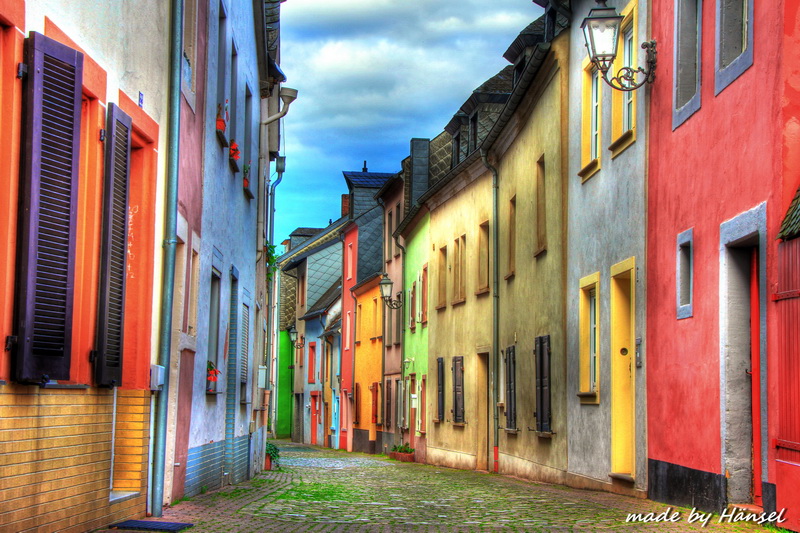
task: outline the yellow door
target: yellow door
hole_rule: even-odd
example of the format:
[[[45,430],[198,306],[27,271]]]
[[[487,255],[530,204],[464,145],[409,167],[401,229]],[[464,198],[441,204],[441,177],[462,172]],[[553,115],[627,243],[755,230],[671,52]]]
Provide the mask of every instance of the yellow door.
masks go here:
[[[635,266],[634,257],[612,266],[611,271],[610,303],[611,327],[611,406],[612,410],[611,423],[611,465],[612,473],[624,478],[633,478],[635,470],[635,391],[634,387],[635,371],[635,326],[634,319],[635,297]]]

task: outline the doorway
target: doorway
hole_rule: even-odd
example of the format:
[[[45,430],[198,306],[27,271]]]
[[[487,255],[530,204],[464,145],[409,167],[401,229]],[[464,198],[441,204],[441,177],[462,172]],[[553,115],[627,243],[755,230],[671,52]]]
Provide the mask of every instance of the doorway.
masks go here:
[[[720,387],[722,472],[727,478],[727,503],[762,505],[762,480],[767,478],[766,443],[767,412],[766,389],[766,326],[765,245],[766,223],[765,204],[721,224],[720,229]]]
[[[610,357],[611,367],[611,477],[633,482],[635,476],[635,356],[635,281],[636,275],[634,257],[611,267],[610,302],[611,331],[610,333],[611,347]]]
[[[477,354],[476,384],[477,396],[477,429],[476,470],[488,471],[489,465],[489,456],[490,450],[489,441],[490,435],[489,426],[491,399],[491,393],[489,379],[489,352]]]

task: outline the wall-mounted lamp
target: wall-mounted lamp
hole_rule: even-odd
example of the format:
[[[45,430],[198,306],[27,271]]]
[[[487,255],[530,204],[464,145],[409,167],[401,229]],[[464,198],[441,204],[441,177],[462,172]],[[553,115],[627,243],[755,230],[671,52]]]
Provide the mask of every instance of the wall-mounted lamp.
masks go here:
[[[381,281],[379,282],[379,286],[382,298],[385,304],[391,309],[397,309],[403,306],[401,294],[398,294],[397,300],[392,299],[393,282],[389,278],[387,273],[383,273]]]
[[[300,334],[300,340],[298,343],[298,333],[295,327],[291,326],[288,331],[289,337],[291,342],[296,349],[304,347],[304,336]]]
[[[606,0],[597,0],[598,7],[591,10],[581,25],[591,61],[602,74],[603,78],[608,85],[615,89],[623,91],[632,91],[642,86],[646,83],[651,83],[655,80],[656,57],[656,40],[643,42],[641,46],[646,52],[646,58],[647,70],[641,67],[635,68],[628,66],[621,67],[618,72],[609,79],[608,73],[617,55],[620,27],[624,18],[618,15],[615,9],[606,6]],[[645,77],[638,84],[635,76],[640,73]]]

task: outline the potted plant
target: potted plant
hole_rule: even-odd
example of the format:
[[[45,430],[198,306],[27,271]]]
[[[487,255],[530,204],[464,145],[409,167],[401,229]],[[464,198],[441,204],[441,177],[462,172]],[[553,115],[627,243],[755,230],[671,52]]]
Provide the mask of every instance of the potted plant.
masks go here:
[[[229,161],[232,168],[234,172],[239,172],[238,160],[241,158],[241,153],[237,143],[234,139],[230,139],[229,157]]]
[[[414,462],[414,448],[411,448],[407,442],[402,444],[393,446],[392,450],[389,454],[390,459],[398,460],[404,462]]]
[[[223,104],[219,103],[217,108],[216,123],[216,131],[218,139],[224,148],[228,146],[227,139],[225,135],[226,126],[229,119],[228,110],[228,101],[226,98],[224,106],[224,117],[223,114]]]
[[[278,448],[274,443],[267,441],[265,447],[265,464],[264,469],[267,471],[272,470],[273,463],[278,468],[278,463],[280,452]]]
[[[218,377],[221,372],[211,360],[207,361],[207,392],[214,392],[215,388],[210,384],[218,382]]]

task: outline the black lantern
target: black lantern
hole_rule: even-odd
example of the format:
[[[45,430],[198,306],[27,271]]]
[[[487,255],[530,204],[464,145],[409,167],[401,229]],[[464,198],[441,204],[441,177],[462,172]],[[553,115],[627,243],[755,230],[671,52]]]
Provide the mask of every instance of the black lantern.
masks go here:
[[[646,50],[647,71],[641,67],[635,69],[624,65],[616,74],[609,78],[608,73],[617,55],[620,29],[624,17],[618,15],[614,8],[606,7],[606,0],[597,0],[598,6],[591,10],[581,25],[591,61],[602,74],[603,79],[613,88],[623,91],[632,91],[642,86],[646,83],[652,83],[655,77],[656,57],[656,41],[649,41],[642,43],[642,48]],[[644,79],[637,83],[635,78],[637,73],[644,74]]]
[[[290,341],[294,346],[296,348],[304,348],[304,336],[300,335],[300,340],[298,343],[298,333],[293,324],[288,330]]]

